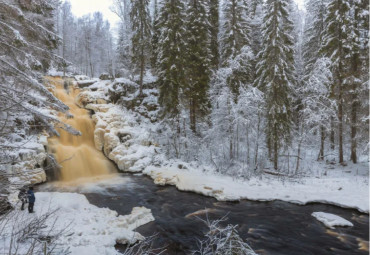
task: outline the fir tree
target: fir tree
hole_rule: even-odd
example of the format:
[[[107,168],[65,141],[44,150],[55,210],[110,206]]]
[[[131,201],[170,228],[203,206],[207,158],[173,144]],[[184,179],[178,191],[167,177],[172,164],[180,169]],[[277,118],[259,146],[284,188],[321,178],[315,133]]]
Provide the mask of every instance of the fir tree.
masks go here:
[[[288,8],[290,0],[268,0],[266,3],[266,13],[264,18],[263,37],[263,43],[261,52],[259,54],[259,61],[257,67],[258,78],[257,85],[261,90],[265,92],[266,97],[267,117],[267,125],[266,129],[269,152],[273,151],[274,155],[273,161],[275,169],[278,169],[278,162],[279,152],[282,146],[290,143],[290,133],[292,124],[291,109],[291,100],[289,96],[294,82],[293,76],[294,64],[294,59],[293,40],[290,35],[293,28],[292,22],[289,18]]]
[[[133,62],[139,71],[140,75],[139,86],[140,84],[140,90],[139,94],[142,95],[143,83],[143,79],[146,65],[146,61],[149,57],[150,53],[151,27],[151,22],[149,10],[149,0],[132,0],[131,4],[131,8],[130,15],[133,33],[132,38],[132,44]]]
[[[158,53],[157,70],[159,81],[159,88],[160,92],[159,101],[162,107],[162,112],[163,116],[176,117],[179,113],[179,97],[180,87],[183,87],[185,82],[184,68],[185,34],[184,28],[185,24],[184,3],[180,0],[166,0],[162,2],[158,24],[161,31],[158,44]]]

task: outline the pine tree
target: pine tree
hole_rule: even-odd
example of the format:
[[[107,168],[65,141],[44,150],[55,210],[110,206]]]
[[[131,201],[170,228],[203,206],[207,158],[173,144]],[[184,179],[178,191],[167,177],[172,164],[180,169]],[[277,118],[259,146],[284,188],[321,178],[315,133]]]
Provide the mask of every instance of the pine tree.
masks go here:
[[[132,35],[132,46],[133,62],[137,70],[139,70],[140,76],[139,84],[140,88],[139,95],[142,95],[143,85],[143,79],[145,71],[146,65],[146,60],[151,58],[149,57],[151,50],[150,51],[151,29],[151,22],[149,10],[149,0],[131,0],[131,8],[130,15],[132,27],[133,34]]]
[[[197,117],[202,117],[207,114],[209,107],[208,93],[210,77],[211,63],[211,57],[209,47],[208,15],[207,10],[207,0],[190,0],[187,10],[187,15],[188,19],[186,25],[186,63],[185,67],[186,79],[186,85],[183,90],[189,105],[190,128],[195,134],[196,130]]]
[[[209,3],[209,9],[210,41],[210,50],[212,55],[211,64],[213,69],[217,69],[219,65],[219,43],[218,39],[219,29],[219,0],[210,0]]]
[[[278,163],[279,151],[283,145],[288,145],[290,141],[290,134],[292,123],[292,117],[291,100],[289,96],[294,82],[293,72],[294,68],[294,59],[293,40],[290,35],[293,28],[292,22],[289,18],[288,8],[290,0],[268,0],[266,3],[266,13],[264,19],[262,51],[259,54],[259,61],[257,67],[258,80],[256,85],[266,94],[267,120],[267,125],[266,129],[269,152],[273,151],[274,155],[274,168],[278,170]]]
[[[158,24],[161,31],[158,44],[158,54],[157,69],[160,94],[159,97],[159,102],[162,107],[162,115],[165,116],[174,117],[178,116],[180,110],[179,105],[179,98],[180,88],[184,86],[185,80],[184,68],[185,36],[185,22],[184,5],[181,0],[166,0],[162,2]]]
[[[224,2],[223,11],[224,18],[225,20],[223,26],[223,32],[220,39],[221,41],[221,65],[224,67],[228,66],[233,59],[239,54],[240,54],[243,47],[250,46],[250,23],[247,15],[248,11],[247,4],[245,0],[232,0]],[[233,99],[236,103],[239,92],[240,84],[245,83],[247,80],[246,76],[251,75],[245,72],[239,72],[232,75],[227,82],[233,95]]]

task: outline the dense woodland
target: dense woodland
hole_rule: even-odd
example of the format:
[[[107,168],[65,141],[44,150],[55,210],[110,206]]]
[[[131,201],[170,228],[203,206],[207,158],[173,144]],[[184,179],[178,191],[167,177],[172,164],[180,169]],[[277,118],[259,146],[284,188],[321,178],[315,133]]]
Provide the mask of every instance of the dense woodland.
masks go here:
[[[112,9],[121,19],[116,30],[98,13],[77,18],[72,15],[70,2],[0,0],[0,72],[1,144],[7,146],[15,134],[26,137],[36,125],[47,126],[52,131],[52,123],[39,107],[51,107],[59,111],[66,111],[65,107],[42,87],[40,78],[51,65],[67,73],[84,74],[95,77],[106,71],[113,77],[126,77],[138,83],[137,99],[145,97],[145,76],[151,74],[157,77],[158,101],[160,108],[156,136],[167,152],[168,157],[212,165],[218,172],[246,176],[265,168],[270,168],[296,175],[303,169],[302,165],[313,160],[344,164],[367,160],[368,148],[368,99],[369,61],[368,29],[369,25],[369,0],[306,0],[305,11],[299,10],[293,0],[232,0],[228,1],[210,0],[116,0]]]

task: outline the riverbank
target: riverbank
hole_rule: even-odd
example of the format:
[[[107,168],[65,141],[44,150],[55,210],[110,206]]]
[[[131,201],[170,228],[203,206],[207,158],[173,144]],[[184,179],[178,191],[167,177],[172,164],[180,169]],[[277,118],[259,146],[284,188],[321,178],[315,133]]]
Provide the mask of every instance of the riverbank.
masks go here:
[[[109,103],[109,91],[122,80],[118,81],[95,81],[90,87],[86,87],[77,100],[78,105],[94,111],[93,118],[96,124],[94,137],[96,148],[103,151],[108,158],[115,162],[121,171],[142,173],[151,177],[157,185],[175,185],[179,190],[195,192],[204,195],[213,197],[221,201],[233,201],[245,199],[259,201],[265,201],[280,200],[302,205],[316,202],[330,204],[346,208],[353,208],[365,213],[369,213],[369,193],[368,162],[364,162],[345,166],[328,164],[324,162],[311,162],[313,169],[309,175],[292,177],[275,175],[264,173],[248,178],[233,177],[217,174],[213,166],[200,166],[197,162],[189,163],[176,160],[168,160],[155,139],[155,131],[158,125],[121,106]]]
[[[43,192],[35,192],[36,200],[35,213],[29,214],[27,210],[22,211],[19,209],[20,205],[16,197],[12,197],[10,200],[16,208],[8,214],[0,224],[2,230],[0,234],[0,251],[16,251],[20,254],[26,254],[29,249],[33,247],[35,253],[40,254],[44,251],[67,251],[71,254],[101,254],[114,255],[119,254],[114,247],[117,244],[131,244],[144,239],[144,237],[133,230],[138,227],[154,220],[151,210],[143,207],[133,207],[132,211],[127,215],[119,215],[116,211],[105,208],[100,208],[89,203],[85,196],[77,193]],[[12,243],[12,239],[19,240]],[[19,242],[20,239],[25,241]]]

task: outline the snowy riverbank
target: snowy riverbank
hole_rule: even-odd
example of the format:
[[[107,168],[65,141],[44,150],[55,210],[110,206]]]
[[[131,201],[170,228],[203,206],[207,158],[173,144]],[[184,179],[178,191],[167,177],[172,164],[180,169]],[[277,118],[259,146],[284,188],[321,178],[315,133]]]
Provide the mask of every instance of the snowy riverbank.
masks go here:
[[[205,195],[214,197],[218,200],[223,201],[232,201],[246,199],[260,201],[265,201],[280,200],[297,204],[304,204],[317,202],[335,205],[347,208],[354,208],[362,212],[369,213],[369,198],[368,191],[369,189],[367,176],[359,176],[318,178],[308,177],[297,179],[283,179],[270,176],[254,177],[249,180],[236,180],[229,176],[209,175],[195,169],[180,169],[176,166],[162,167],[149,166],[143,172],[150,176],[157,185],[175,185],[179,190],[186,191],[190,191]]]
[[[111,104],[98,103],[99,99],[107,99],[108,90],[115,82],[111,83],[102,81],[90,86],[95,91],[91,91],[89,87],[84,88],[84,99],[78,103],[94,111],[93,118],[96,124],[95,131],[95,142],[96,148],[103,151],[105,155],[115,162],[120,170],[127,172],[142,172],[152,178],[157,185],[175,185],[179,190],[196,192],[207,196],[211,196],[223,201],[232,201],[244,199],[263,201],[279,200],[299,204],[304,204],[317,202],[330,204],[348,208],[353,208],[365,213],[369,213],[369,196],[368,163],[361,163],[345,167],[339,166],[333,166],[327,167],[324,162],[311,164],[313,171],[310,175],[292,178],[284,176],[276,176],[268,174],[263,174],[249,179],[239,179],[217,174],[212,167],[204,167],[178,161],[168,161],[156,142],[154,137],[155,123],[145,122],[140,117],[141,123],[136,122],[135,113],[117,105]]]
[[[4,229],[0,235],[0,253],[4,252],[8,253],[11,246],[13,251],[18,248],[18,254],[25,254],[27,250],[35,239],[42,239],[48,236],[52,238],[58,236],[54,244],[56,249],[64,249],[68,248],[71,254],[106,254],[108,255],[119,254],[113,246],[117,243],[134,243],[139,240],[143,240],[145,238],[133,230],[138,227],[154,220],[150,210],[143,207],[137,207],[133,208],[131,214],[123,216],[114,211],[107,208],[99,208],[89,203],[84,195],[73,193],[43,192],[36,192],[35,214],[29,214],[26,210],[22,211],[19,210],[20,204],[15,205],[18,209],[12,211],[7,218],[9,221],[4,220],[0,222],[0,227]],[[33,222],[42,220],[49,212],[54,212],[45,221],[43,227],[33,233],[32,237],[26,239],[22,242],[17,242],[11,243],[11,238],[15,233],[22,232],[26,232],[28,225]],[[14,196],[10,201],[14,204],[19,200]]]

